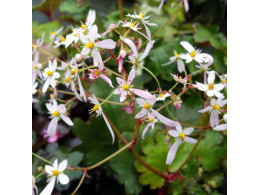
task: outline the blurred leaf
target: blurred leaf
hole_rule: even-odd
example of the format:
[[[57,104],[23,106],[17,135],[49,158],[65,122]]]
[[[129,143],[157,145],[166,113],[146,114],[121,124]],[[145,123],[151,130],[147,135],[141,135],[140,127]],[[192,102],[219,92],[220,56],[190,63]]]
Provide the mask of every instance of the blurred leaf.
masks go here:
[[[32,131],[32,145],[34,145],[36,141],[36,135],[35,131]]]
[[[58,21],[53,21],[51,22],[50,22],[42,24],[38,24],[38,22],[33,22],[32,28],[32,32],[33,36],[35,36],[39,38],[41,38],[43,33],[45,33],[44,39],[45,41],[44,40],[45,44],[47,39],[48,41],[49,34],[54,31],[58,30],[61,26]]]
[[[68,153],[67,159],[68,157],[68,161],[71,166],[75,166],[79,164],[83,159],[83,156],[85,156],[81,153],[77,151],[76,151],[74,152],[73,152],[69,154]]]
[[[124,184],[125,188],[127,194],[140,194],[142,187],[140,183],[138,181],[138,174],[134,166],[134,158],[130,152],[126,150],[110,160],[110,165],[118,174],[118,181],[122,184]]]
[[[105,158],[115,152],[117,148],[116,143],[112,144],[112,138],[108,128],[105,123],[104,119],[100,115],[99,117],[90,119],[89,125],[85,123],[81,120],[77,118],[73,120],[74,124],[72,128],[72,132],[79,138],[84,142],[81,145],[76,147],[77,150],[85,153],[86,155],[86,160],[85,160],[88,165],[93,164]]]
[[[35,6],[31,9],[34,11],[38,11],[42,12],[46,14],[50,14],[51,10],[53,10],[53,11],[58,8],[61,2],[61,0],[46,0],[42,1],[40,5]]]

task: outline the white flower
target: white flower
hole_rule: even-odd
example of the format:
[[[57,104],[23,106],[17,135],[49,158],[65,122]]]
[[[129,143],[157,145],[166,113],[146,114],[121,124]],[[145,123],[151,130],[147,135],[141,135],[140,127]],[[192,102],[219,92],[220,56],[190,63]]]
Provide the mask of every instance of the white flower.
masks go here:
[[[44,32],[42,35],[42,38],[37,40],[35,45],[34,43],[32,46],[33,50],[32,54],[34,54],[36,52],[38,48],[42,46],[44,39]]]
[[[217,126],[213,128],[213,130],[218,131],[226,130],[227,129],[227,115],[226,113],[223,117],[223,118],[226,123],[226,124],[222,124]]]
[[[176,75],[172,75],[174,74],[170,73],[173,77],[173,78],[176,82],[180,82],[180,83],[184,84],[188,81],[187,80],[186,78],[181,78],[183,77]]]
[[[103,35],[100,36],[104,37],[106,35],[110,32],[116,30],[114,29],[118,29],[117,28],[120,23],[119,21],[116,25],[116,23],[111,24],[107,27],[105,32],[101,34]]]
[[[136,114],[135,118],[141,118],[148,114],[151,114],[149,113],[154,104],[155,104],[156,100],[156,96],[154,95],[152,96],[155,98],[147,100],[146,98],[146,100],[141,98],[136,98],[136,102],[138,103],[139,107],[143,108],[142,109],[139,113]]]
[[[81,34],[83,30],[81,29],[83,28],[74,28],[71,26],[72,33],[67,35],[66,38],[66,42],[65,47],[67,48],[72,42],[77,43],[79,41],[80,37]],[[84,31],[87,32],[89,31]]]
[[[50,122],[48,127],[47,132],[50,137],[54,137],[56,133],[57,125],[60,118],[67,124],[70,126],[73,126],[73,123],[70,118],[63,114],[67,113],[66,112],[66,106],[63,104],[58,105],[55,99],[54,99],[52,104],[47,103],[46,106],[48,110],[50,115],[51,115],[50,118],[52,118],[51,122]]]
[[[133,88],[133,84],[132,86],[131,84],[135,76],[135,71],[136,70],[132,69],[129,74],[127,81],[122,79],[118,77],[116,77],[116,79],[118,83],[118,89],[113,93],[116,94],[121,94],[120,97],[120,102],[122,102],[126,99],[127,95],[130,95],[132,93],[137,95],[143,98],[148,99],[154,99],[155,97],[149,93],[149,92]]]
[[[56,37],[63,29],[63,27],[62,27],[56,31],[51,32],[50,36],[49,37],[51,41],[49,45],[48,46],[48,47],[53,44],[54,41]]]
[[[225,88],[227,88],[227,74],[223,75],[218,75],[222,83],[224,84]]]
[[[151,33],[148,27],[147,28],[147,24],[149,26],[158,26],[154,23],[148,23],[150,22],[146,20],[151,16],[145,16],[145,14],[146,13],[142,12],[138,15],[135,11],[134,14],[129,14],[125,16],[127,16],[132,17],[130,18],[137,19],[139,21],[141,21],[144,26],[145,27],[148,38],[152,39],[151,38]]]
[[[203,113],[208,112],[210,113],[210,123],[211,127],[214,127],[218,125],[219,123],[219,114],[220,114],[222,110],[221,109],[223,106],[227,104],[227,100],[223,100],[223,96],[220,96],[217,100],[215,99],[211,99],[210,106],[207,107],[197,112]]]
[[[88,36],[89,34],[88,38],[86,37],[81,37],[81,40],[84,45],[85,45],[80,53],[84,56],[89,54],[90,53],[93,58],[94,64],[94,66],[98,66],[102,68],[102,70],[104,66],[103,61],[100,54],[98,49],[100,48],[109,49],[113,49],[116,47],[116,43],[111,39],[107,39],[102,41],[96,41],[98,33],[98,30],[96,25],[93,25],[90,30]]]
[[[63,185],[65,185],[69,183],[69,178],[68,176],[64,174],[64,170],[66,169],[67,165],[67,160],[63,160],[58,166],[58,160],[56,159],[53,164],[52,166],[48,165],[45,165],[45,170],[48,175],[49,179],[46,181],[50,182],[48,184],[40,194],[41,195],[51,195],[54,188],[55,182],[57,178],[57,183],[59,182]]]
[[[171,94],[167,92],[166,93],[162,93],[158,94],[157,99],[157,101],[164,101],[167,97],[171,97]]]
[[[190,63],[193,59],[194,60],[199,63],[205,62],[206,60],[205,53],[201,53],[201,50],[197,49],[196,49],[189,43],[185,41],[183,41],[179,43],[189,52],[187,54],[183,54],[182,59],[186,59],[186,63]]]
[[[148,117],[148,122],[149,122],[145,127],[142,133],[142,139],[144,139],[144,137],[147,131],[150,127],[153,129],[154,129],[155,123],[158,122],[158,119],[154,118],[156,117],[151,114],[149,114]]]
[[[188,12],[189,11],[189,7],[188,0],[184,0],[183,3],[184,3],[185,11]],[[159,12],[160,11],[163,5],[165,0],[161,0],[161,2],[158,8]],[[173,8],[173,6],[170,7]],[[172,2],[172,4],[173,4],[173,3]]]
[[[142,69],[143,63],[144,58],[148,55],[152,47],[153,47],[154,41],[148,42],[146,46],[145,50],[141,56],[139,58],[138,55],[137,50],[135,45],[134,44],[130,44],[130,42],[125,39],[123,40],[129,42],[127,43],[131,48],[133,52],[133,55],[131,55],[128,57],[132,66],[133,69],[137,69],[140,66]]]
[[[208,75],[207,83],[203,84],[198,82],[195,83],[197,84],[193,86],[197,87],[200,90],[205,92],[208,95],[206,96],[213,97],[215,95],[216,97],[220,97],[222,94],[219,92],[224,88],[224,84],[221,83],[217,84],[214,83],[215,79],[215,71],[210,71]]]
[[[174,52],[174,56],[171,57],[169,62],[161,65],[164,66],[174,62],[177,61],[177,66],[178,70],[180,73],[184,71],[185,69],[185,67],[183,61],[180,59],[185,55],[183,54],[178,54],[175,50]]]
[[[104,114],[102,110],[102,108],[94,94],[93,93],[93,97],[88,97],[88,98],[94,106],[91,110],[90,113],[94,112],[94,110],[97,114],[97,116],[102,115],[105,121],[112,136],[112,143],[114,143],[115,136],[113,131],[109,123]]]
[[[44,94],[47,90],[47,89],[51,84],[52,88],[55,88],[56,84],[56,79],[60,77],[60,74],[57,72],[55,72],[57,67],[57,63],[56,58],[53,62],[53,64],[50,60],[49,62],[49,66],[44,70],[43,74],[45,81],[42,91]]]
[[[158,117],[156,118],[164,124],[170,127],[174,127],[179,124],[179,123],[169,119],[165,117],[155,110],[153,109],[151,109],[151,114],[156,117]]]
[[[36,89],[38,85],[38,82],[34,82],[36,83],[33,83],[32,88],[32,95],[34,95],[37,91],[37,89]],[[32,103],[38,102],[38,100],[33,98],[32,101]]]
[[[38,75],[40,78],[42,78],[41,67],[42,69],[42,64],[38,62],[39,57],[39,53],[40,52],[36,51],[34,56],[34,60],[32,62],[32,78],[33,82],[35,82]]]
[[[61,45],[65,45],[65,47],[68,43],[65,37],[61,36],[56,36],[54,43],[54,48],[56,48],[60,46]]]
[[[38,189],[36,185],[34,176],[32,176],[32,195],[38,194]]]
[[[174,143],[171,147],[167,155],[166,164],[170,165],[173,161],[175,157],[177,150],[180,144],[186,142],[193,144],[197,143],[197,140],[194,139],[186,135],[190,135],[194,130],[194,128],[190,127],[183,130],[182,129],[181,125],[180,124],[176,126],[176,130],[170,130],[168,131],[169,135],[174,137],[175,138],[176,138]]]

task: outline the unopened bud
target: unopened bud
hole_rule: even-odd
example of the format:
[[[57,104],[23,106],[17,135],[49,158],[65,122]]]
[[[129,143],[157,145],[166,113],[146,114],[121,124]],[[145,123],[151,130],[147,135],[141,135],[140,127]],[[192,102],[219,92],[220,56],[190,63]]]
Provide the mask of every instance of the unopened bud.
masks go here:
[[[39,172],[43,172],[44,170],[44,168],[40,166],[40,167],[37,168],[38,173]]]
[[[83,60],[83,58],[81,54],[76,54],[75,58],[77,62],[82,62]]]
[[[119,55],[123,58],[125,58],[126,54],[126,52],[123,48],[122,50],[121,48],[120,53]]]

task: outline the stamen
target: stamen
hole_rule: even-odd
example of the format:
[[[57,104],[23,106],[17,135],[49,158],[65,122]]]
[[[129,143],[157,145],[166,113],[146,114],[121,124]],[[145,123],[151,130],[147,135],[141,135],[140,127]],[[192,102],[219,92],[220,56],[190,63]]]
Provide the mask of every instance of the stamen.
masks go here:
[[[176,51],[174,54],[175,57],[178,57],[179,55]]]
[[[154,118],[150,118],[149,121],[151,124],[154,120]]]
[[[165,95],[163,93],[159,95],[159,97],[163,97]]]
[[[33,68],[36,69],[39,67],[36,65],[34,65]]]
[[[195,57],[196,54],[195,51],[193,51],[190,53],[191,57]]]
[[[135,27],[135,25],[136,24],[132,23],[131,22],[130,27]]]
[[[55,116],[59,116],[59,111],[55,110],[57,111],[54,111],[52,115]]]
[[[68,83],[70,82],[70,78],[68,76],[67,79],[66,77],[64,81]]]
[[[61,35],[60,40],[61,42],[65,42],[67,40],[62,36]]]
[[[84,46],[90,49],[92,49],[94,46],[95,45],[91,42],[88,43]]]
[[[208,86],[208,90],[209,88],[210,90],[214,89],[214,83],[210,83]]]
[[[146,110],[147,109],[150,107],[149,103],[145,103],[145,105],[143,106]]]
[[[218,104],[215,104],[213,108],[216,110],[219,110],[220,108]]]
[[[99,105],[97,103],[92,109],[92,111],[100,110],[99,109]]]
[[[52,171],[54,176],[58,176],[59,175],[59,171],[58,170],[54,170]]]
[[[53,72],[52,71],[48,71],[45,73],[49,76],[52,76],[53,74]]]
[[[124,85],[123,88],[125,91],[129,90],[129,86],[128,85]]]
[[[180,133],[179,137],[182,139],[186,138],[185,137],[185,134],[184,133]]]
[[[51,32],[51,34],[55,36],[56,34],[56,32]]]
[[[97,77],[98,76],[102,73],[97,70],[95,70],[94,73]]]
[[[71,72],[72,75],[75,75],[77,71],[77,68],[74,68]]]
[[[143,20],[144,17],[144,14],[142,13],[141,12],[140,16]]]

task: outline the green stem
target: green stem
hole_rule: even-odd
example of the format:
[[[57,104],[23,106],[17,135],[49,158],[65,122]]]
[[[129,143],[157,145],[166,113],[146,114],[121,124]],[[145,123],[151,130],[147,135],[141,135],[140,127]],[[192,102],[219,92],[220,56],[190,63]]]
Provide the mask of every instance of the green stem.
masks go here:
[[[117,88],[111,93],[110,94],[100,105],[102,106],[106,101],[110,99],[110,98],[118,88]]]
[[[44,172],[45,171],[42,172],[35,177],[35,180],[39,178]]]
[[[39,50],[47,55],[48,55],[56,59],[58,60],[56,61],[62,62],[63,62],[63,61],[57,58],[50,53],[41,48],[38,48]]]
[[[49,164],[53,164],[51,162],[38,155],[33,152],[32,151],[32,155],[33,155],[43,161]]]
[[[193,75],[192,71],[193,73],[194,60],[193,60],[191,64],[190,71],[191,72],[190,77],[189,83],[192,83],[192,73]]]
[[[140,66],[138,63],[138,66],[142,68],[148,72],[151,76],[153,76],[156,81],[158,85],[159,88],[160,86],[160,84],[157,78],[156,77],[150,70],[143,66]]]
[[[43,85],[45,84],[37,77],[37,79],[36,77],[37,81]]]
[[[166,107],[168,112],[173,119],[173,120],[177,121],[177,120],[172,114],[170,111],[168,106]],[[165,100],[164,103],[165,105]]]
[[[177,81],[175,85],[170,89],[167,91],[172,91],[177,85],[179,82]]]
[[[95,66],[89,66],[91,67],[84,68],[79,70],[79,73],[83,72],[82,71],[90,69],[95,68]]]
[[[87,173],[87,169],[85,169],[83,173],[82,177],[78,185],[74,191],[73,190],[72,195],[76,194],[76,193],[82,184]]]
[[[198,70],[192,73],[193,75],[203,71],[204,70]]]

